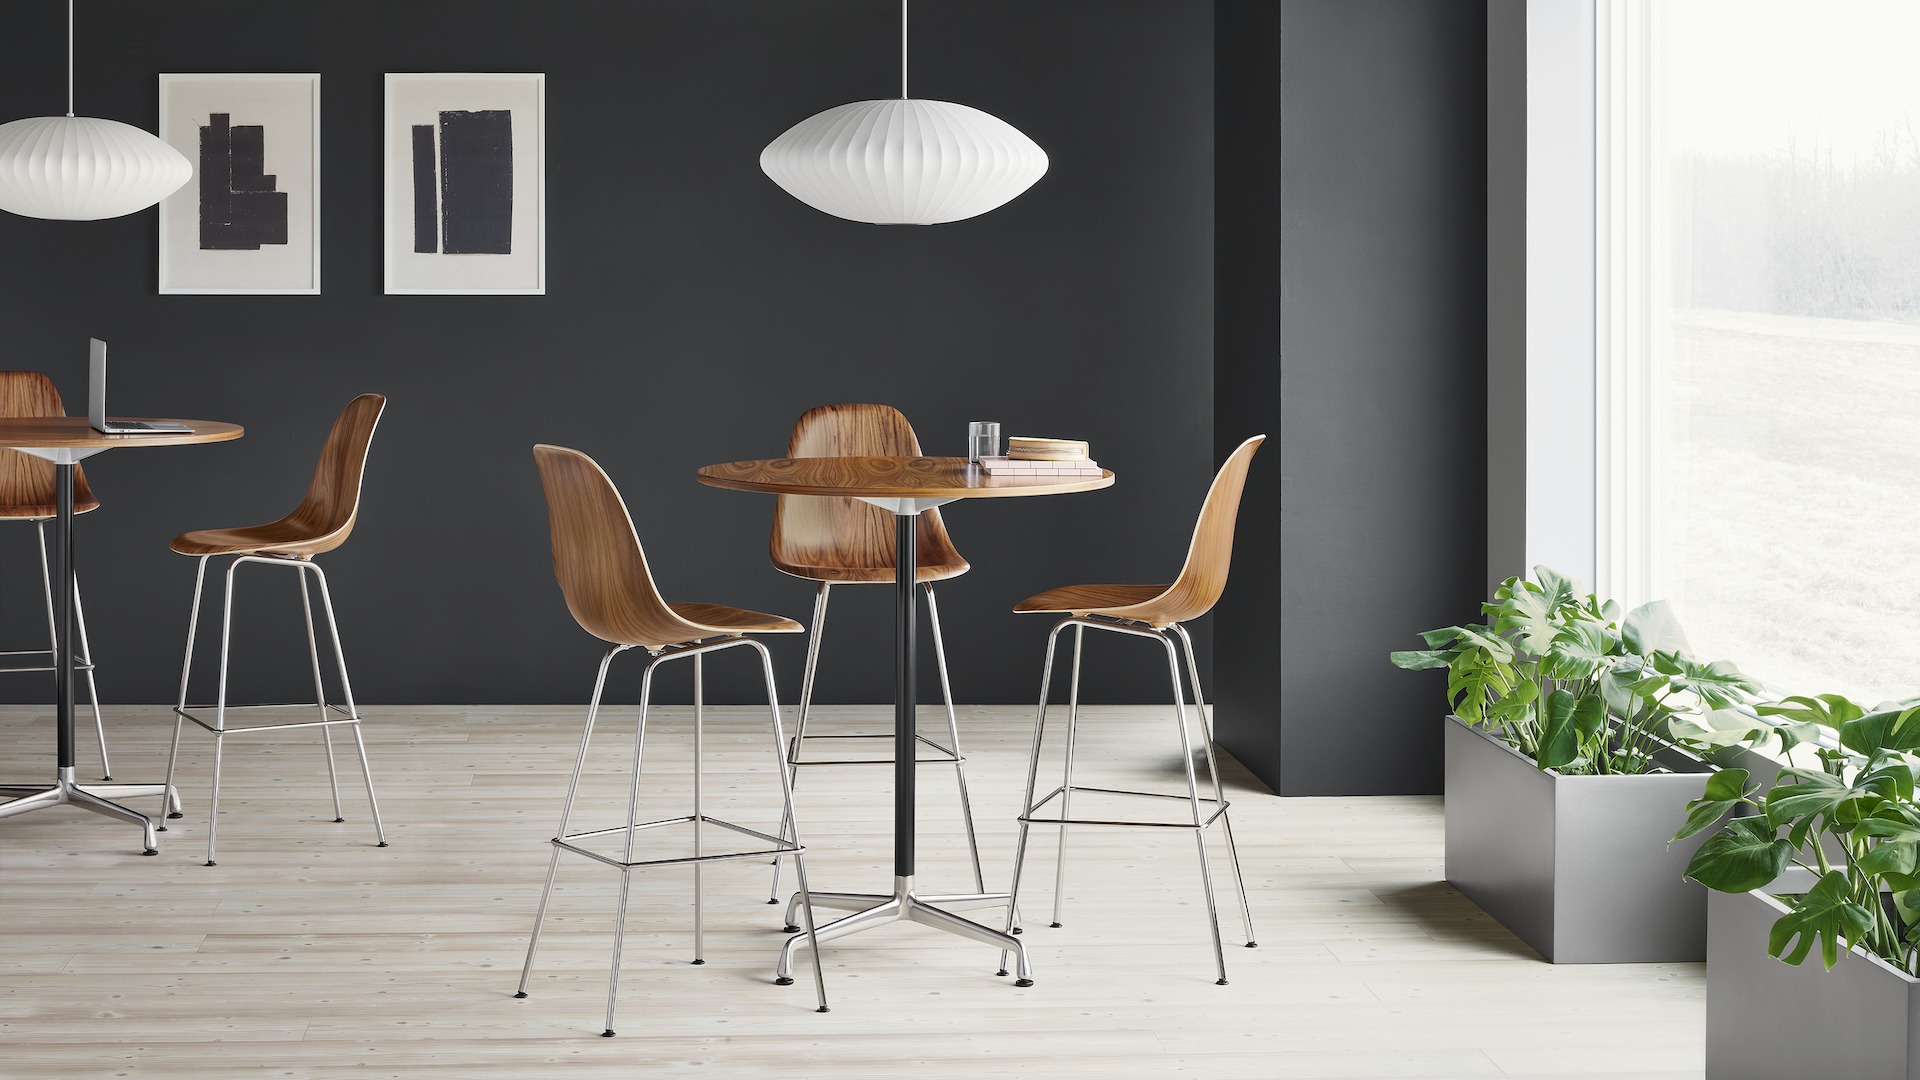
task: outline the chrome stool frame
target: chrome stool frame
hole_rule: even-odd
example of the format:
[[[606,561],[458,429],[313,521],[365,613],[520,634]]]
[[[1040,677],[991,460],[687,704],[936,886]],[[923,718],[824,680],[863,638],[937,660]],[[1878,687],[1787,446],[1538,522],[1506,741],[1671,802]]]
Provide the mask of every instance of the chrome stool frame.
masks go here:
[[[208,826],[207,866],[217,865],[215,857],[220,782],[226,737],[234,734],[320,728],[327,765],[336,823],[344,822],[331,736],[333,727],[350,726],[355,740],[379,847],[388,847],[375,792],[325,572],[308,557],[266,554],[235,555],[226,570],[216,703],[188,706],[187,697],[207,565],[214,555],[199,555],[176,713],[176,720],[165,783],[172,789],[182,729],[189,720],[216,738]],[[227,700],[233,600],[237,569],[246,564],[297,568],[316,700],[312,703],[231,705]],[[321,670],[307,575],[315,577],[332,644],[345,703],[344,707],[327,701]],[[316,709],[319,720],[263,723],[245,727],[227,727],[226,714],[233,710]],[[211,725],[194,713],[210,708],[215,712]]]
[[[1069,825],[1193,830],[1200,859],[1201,875],[1213,940],[1218,985],[1227,985],[1224,954],[1205,839],[1207,829],[1217,820],[1222,826],[1239,896],[1246,933],[1246,948],[1257,948],[1245,888],[1213,746],[1212,732],[1201,693],[1198,665],[1187,629],[1175,622],[1160,630],[1145,623],[1104,616],[1071,616],[1056,623],[1049,634],[1024,802],[1011,893],[1017,903],[1030,829],[1035,824],[1060,826],[1052,927],[1061,927],[1067,835]],[[1166,650],[1186,773],[1186,795],[1075,786],[1073,775],[1083,631],[1088,628],[1158,640]],[[1036,801],[1037,779],[1057,643],[1062,629],[1074,628],[1063,783]],[[1071,801],[1075,791],[1140,798],[1184,800],[1190,806],[1190,821],[1176,822],[1072,818]],[[1214,797],[1202,799],[1195,770],[1180,666],[1182,651],[1200,721],[1201,740]],[[1057,797],[1061,800],[1057,817],[1037,817],[1040,810]],[[1017,907],[1009,907],[1008,933],[1017,933]],[[1000,974],[1006,975],[1004,952]]]
[[[949,677],[933,581],[920,583],[925,598],[949,730],[949,744],[945,745],[916,732],[917,743],[929,747],[936,756],[918,759],[918,764],[951,764],[955,769],[960,803],[967,836],[977,893],[985,893],[984,877],[964,765],[966,759],[960,748],[957,716]],[[893,757],[803,760],[800,756],[804,739],[894,739],[893,733],[806,735],[806,725],[809,718],[817,665],[824,633],[830,590],[835,582],[820,581],[817,588],[797,717],[795,734],[787,744],[785,759],[792,783],[797,784],[798,767],[821,765],[893,765]],[[779,865],[777,859],[768,904],[779,904]],[[789,916],[785,932],[796,932],[798,928]],[[783,819],[780,831],[785,836],[790,819]]]
[[[600,662],[580,746],[565,798],[559,830],[550,842],[554,848],[515,998],[526,998],[535,956],[562,851],[570,852],[619,870],[621,876],[603,1037],[612,1037],[631,872],[636,869],[691,864],[694,876],[694,965],[705,964],[702,873],[704,864],[726,860],[793,857],[799,890],[799,901],[812,954],[819,1013],[829,1012],[803,856],[793,817],[792,787],[785,761],[786,744],[769,652],[759,640],[743,637],[725,637],[715,640],[651,649],[642,677],[640,707],[634,746],[626,825],[570,833],[568,829],[576,794],[603,696],[608,670],[615,657],[639,645],[614,645]],[[702,662],[706,653],[742,646],[758,651],[767,689],[785,818],[782,836],[773,836],[707,815],[702,800],[704,702]],[[641,766],[654,671],[660,664],[693,657],[694,715],[693,813],[649,822],[637,821]],[[634,856],[635,834],[642,831],[691,824],[695,855],[638,861]],[[707,854],[702,829],[710,825],[764,842],[768,847],[744,851]],[[622,855],[618,860],[581,846],[577,841],[624,832]],[[775,981],[781,985],[792,984],[783,967]]]

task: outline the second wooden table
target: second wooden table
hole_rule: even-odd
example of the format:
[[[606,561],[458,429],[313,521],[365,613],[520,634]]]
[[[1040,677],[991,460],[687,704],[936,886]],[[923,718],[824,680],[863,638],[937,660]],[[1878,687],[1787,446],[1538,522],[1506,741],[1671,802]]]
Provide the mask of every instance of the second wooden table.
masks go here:
[[[1115,477],[1109,470],[1094,476],[994,476],[960,458],[826,457],[742,461],[708,466],[697,471],[700,483],[727,489],[775,494],[852,497],[895,514],[896,648],[895,699],[895,817],[894,890],[888,894],[812,892],[812,901],[820,906],[854,909],[854,913],[817,928],[821,942],[887,923],[908,920],[1008,950],[1016,957],[1017,986],[1032,986],[1032,970],[1020,939],[951,913],[947,908],[1005,905],[1011,898],[1004,892],[920,896],[914,893],[916,737],[917,726],[915,561],[918,515],[925,510],[963,499],[1022,497],[1087,491],[1112,486]],[[777,969],[780,983],[789,983],[797,936],[783,946]]]

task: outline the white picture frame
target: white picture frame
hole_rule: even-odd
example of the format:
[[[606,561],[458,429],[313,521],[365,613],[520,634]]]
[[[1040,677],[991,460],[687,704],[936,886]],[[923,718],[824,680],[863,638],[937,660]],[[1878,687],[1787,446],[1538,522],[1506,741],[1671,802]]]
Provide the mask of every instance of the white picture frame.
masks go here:
[[[321,220],[320,75],[316,73],[164,73],[159,75],[159,136],[194,163],[194,176],[159,206],[158,292],[163,295],[218,294],[318,295],[321,291]],[[228,198],[222,203],[202,199],[217,175],[206,163],[217,158],[226,164]],[[217,140],[224,140],[225,154],[219,153]]]
[[[384,282],[386,294],[546,294],[544,73],[387,73],[384,88]]]

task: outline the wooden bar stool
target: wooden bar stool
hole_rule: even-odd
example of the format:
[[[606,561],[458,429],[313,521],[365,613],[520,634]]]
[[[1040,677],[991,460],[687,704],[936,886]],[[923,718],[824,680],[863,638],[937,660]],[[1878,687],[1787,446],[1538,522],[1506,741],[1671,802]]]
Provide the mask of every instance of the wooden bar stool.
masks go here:
[[[819,1013],[828,1011],[801,844],[793,827],[774,837],[706,814],[702,802],[703,696],[702,663],[707,653],[744,646],[758,652],[767,692],[784,819],[794,826],[791,784],[784,763],[785,743],[770,657],[765,646],[747,633],[801,633],[803,628],[791,619],[713,604],[665,602],[658,593],[631,518],[617,488],[593,460],[576,450],[541,444],[533,449],[548,504],[554,571],[572,615],[585,631],[612,645],[600,663],[547,874],[516,997],[525,999],[542,926],[562,851],[572,852],[621,871],[604,1035],[612,1037],[630,878],[633,869],[691,864],[694,877],[694,964],[704,964],[702,867],[711,861],[793,857],[813,959]],[[650,657],[644,669],[625,825],[570,833],[570,818],[612,659],[631,648],[642,648]],[[662,664],[689,657],[693,660],[694,714],[693,806],[691,814],[648,822],[637,821],[643,747],[654,672]],[[635,843],[638,832],[690,824],[693,855],[636,860]],[[749,850],[709,853],[705,846],[705,826],[717,827],[764,843]],[[588,842],[620,835],[619,858],[594,849]],[[794,980],[781,975],[775,982],[788,985]]]
[[[379,394],[363,394],[350,402],[335,421],[327,437],[305,498],[291,514],[265,525],[186,532],[172,540],[171,550],[198,559],[166,784],[172,786],[183,725],[189,721],[215,736],[206,865],[214,866],[221,771],[227,736],[319,727],[326,759],[336,822],[344,822],[331,738],[334,726],[351,728],[366,785],[378,847],[387,846],[325,573],[313,558],[343,545],[355,526],[368,448],[387,400]],[[227,701],[233,599],[237,569],[246,564],[296,569],[299,580],[316,701],[312,703],[233,705]],[[216,703],[189,707],[187,696],[198,620],[208,560],[221,556],[233,557],[227,568],[221,632]],[[313,576],[328,626],[345,705],[329,704],[323,682],[307,576]],[[243,727],[227,726],[229,711],[314,708],[317,718],[309,721],[271,721]],[[213,709],[211,724],[196,713]]]
[[[30,522],[36,526],[49,641],[47,649],[0,650],[0,674],[56,671],[55,611],[46,532],[47,523],[56,517],[56,467],[52,462],[10,449],[0,449],[0,520]],[[30,371],[0,371],[0,417],[50,417],[66,415],[59,393],[47,375]],[[78,647],[75,657],[75,669],[84,673],[102,761],[102,781],[112,778],[85,619],[76,583],[74,600]],[[81,468],[75,467],[74,514],[87,513],[99,507]],[[177,794],[168,806],[177,811]]]
[[[889,512],[854,498],[780,495],[776,502],[770,544],[772,562],[779,571],[818,584],[794,736],[785,758],[795,783],[800,765],[892,765],[893,757],[803,759],[805,740],[894,738],[892,732],[809,734],[807,728],[831,590],[838,584],[895,584],[895,522]],[[953,765],[977,891],[985,889],[933,583],[961,576],[971,568],[954,547],[937,508],[920,513],[915,548],[915,576],[925,598],[949,729],[948,745],[916,734],[917,742],[931,753],[922,763]],[[877,404],[842,404],[812,408],[794,424],[786,456],[790,458],[856,456],[919,457],[923,453],[911,425],[897,409]],[[769,903],[779,903],[779,873],[777,863]]]
[[[1219,986],[1228,984],[1204,832],[1217,820],[1221,825],[1239,893],[1249,949],[1256,947],[1247,899],[1217,765],[1191,639],[1183,624],[1207,613],[1221,597],[1227,579],[1235,521],[1250,460],[1266,436],[1254,436],[1235,449],[1217,475],[1204,501],[1185,564],[1171,585],[1087,585],[1058,588],[1028,598],[1013,609],[1018,613],[1066,613],[1049,634],[1037,717],[1011,891],[1016,905],[1031,824],[1060,826],[1052,927],[1060,927],[1068,825],[1192,829],[1198,846],[1202,881],[1212,931]],[[1185,795],[1075,786],[1073,774],[1082,639],[1087,628],[1158,640],[1167,654],[1186,775]],[[1075,628],[1062,785],[1035,801],[1037,778],[1057,639],[1066,627]],[[1186,822],[1073,818],[1070,804],[1076,791],[1146,799],[1186,801],[1190,813]],[[1195,770],[1178,656],[1183,650],[1200,724],[1199,733],[1211,780],[1212,799],[1201,798]],[[1037,816],[1056,796],[1060,803],[1057,816]],[[1018,908],[1010,907],[1008,930],[1014,932]]]

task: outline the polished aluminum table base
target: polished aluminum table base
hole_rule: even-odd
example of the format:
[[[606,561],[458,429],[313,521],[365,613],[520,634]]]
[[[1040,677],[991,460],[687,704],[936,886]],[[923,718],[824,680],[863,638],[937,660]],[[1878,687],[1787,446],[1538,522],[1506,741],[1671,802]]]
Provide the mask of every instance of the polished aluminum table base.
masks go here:
[[[1018,938],[943,910],[947,907],[1005,907],[1010,901],[1009,893],[974,893],[919,896],[914,893],[912,876],[896,876],[894,894],[813,892],[810,899],[815,907],[856,911],[855,913],[816,927],[816,936],[821,943],[892,922],[909,921],[1013,952],[1018,974],[1016,986],[1033,986],[1032,972],[1024,946]],[[797,894],[788,902],[786,931],[794,935],[782,947],[776,970],[777,984],[791,985],[791,964],[796,951],[805,939],[794,921],[799,912],[801,896]],[[997,974],[1009,974],[1004,968]]]
[[[143,828],[144,855],[158,855],[157,831],[164,831],[164,826],[157,827],[149,817],[110,800],[108,796],[123,798],[164,795],[172,817],[180,817],[177,791],[162,784],[80,784],[75,781],[73,766],[57,768],[57,781],[52,785],[0,785],[0,797],[13,800],[0,804],[0,820],[64,804],[139,825]]]
[[[75,781],[74,722],[74,675],[79,668],[74,648],[78,594],[75,567],[74,532],[75,467],[80,460],[105,450],[105,446],[78,448],[20,447],[12,448],[55,463],[56,505],[52,578],[60,583],[50,620],[54,634],[52,654],[55,683],[56,769],[52,784],[0,785],[0,797],[12,800],[0,804],[0,820],[57,806],[69,805],[142,827],[144,855],[157,855],[157,832],[163,829],[145,815],[112,801],[109,796],[124,798],[165,794],[165,811],[179,817],[179,797],[171,785],[93,784],[82,786]]]

